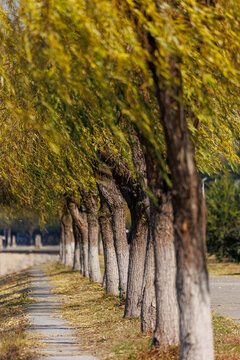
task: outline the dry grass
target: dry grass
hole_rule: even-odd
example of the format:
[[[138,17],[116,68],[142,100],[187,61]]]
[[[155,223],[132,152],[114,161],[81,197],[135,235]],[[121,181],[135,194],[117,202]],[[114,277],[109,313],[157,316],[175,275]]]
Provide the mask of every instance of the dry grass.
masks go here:
[[[231,262],[227,259],[225,259],[221,262],[217,261],[215,256],[214,255],[208,257],[208,269],[210,274],[217,275],[233,275],[240,276],[240,263],[235,263]]]
[[[91,283],[88,279],[84,278],[77,272],[73,273],[69,269],[56,264],[53,265],[47,265],[48,273],[61,294],[61,298],[64,304],[64,314],[77,329],[77,334],[81,345],[83,349],[106,359],[126,358],[129,353],[129,348],[134,353],[145,349],[150,345],[152,334],[147,334],[143,335],[139,333],[139,319],[131,319],[127,320],[123,319],[124,303],[116,296],[107,295],[100,284]]]
[[[216,353],[216,360],[240,360],[240,328],[235,322],[231,320],[215,314],[213,314],[214,337]]]
[[[4,276],[0,278],[0,360],[30,360],[34,357],[31,349],[33,344],[27,333],[25,331],[27,327],[28,321],[27,315],[25,314],[24,310],[25,305],[31,301],[28,295],[29,291],[29,278],[26,272],[20,272],[20,273]]]
[[[66,268],[56,263],[47,265],[47,270],[50,278],[58,288],[57,292],[61,293],[61,299],[63,302],[63,313],[77,329],[77,333],[79,342],[84,350],[103,359],[127,359],[144,360],[148,359],[169,360],[178,360],[178,349],[172,348],[166,353],[156,350],[150,351],[152,337],[152,333],[142,334],[140,331],[140,323],[139,319],[123,319],[124,305],[119,297],[107,295],[101,285],[89,282],[89,280],[84,278],[77,272],[73,273],[70,268]],[[232,321],[213,314],[215,337],[216,360],[240,360],[240,349],[239,342],[240,338],[239,327]]]

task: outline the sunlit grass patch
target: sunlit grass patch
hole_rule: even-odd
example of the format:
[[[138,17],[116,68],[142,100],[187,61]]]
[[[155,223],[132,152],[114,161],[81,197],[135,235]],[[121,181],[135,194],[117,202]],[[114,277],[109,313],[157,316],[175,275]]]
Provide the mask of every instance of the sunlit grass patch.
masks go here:
[[[29,296],[30,289],[29,288],[29,277],[26,271],[14,274],[4,276],[0,278],[0,360],[31,360],[33,357],[33,350],[32,352],[33,341],[25,330],[26,330],[28,323],[28,318],[25,312],[25,306],[32,301]]]
[[[178,347],[171,347],[166,351],[165,352],[158,349],[149,350],[141,352],[135,355],[130,355],[126,360],[171,360],[175,360],[179,359],[179,351]]]
[[[171,348],[166,352],[155,350],[150,351],[153,333],[142,334],[140,331],[140,319],[123,319],[124,305],[118,297],[106,294],[100,283],[96,284],[83,277],[77,272],[71,272],[71,269],[55,263],[47,265],[48,275],[57,287],[55,291],[61,293],[61,299],[63,302],[63,313],[77,329],[77,333],[79,341],[83,350],[104,359],[147,360],[145,359],[171,360],[175,360],[179,359],[178,350],[176,347]],[[239,341],[239,327],[232,321],[214,314],[213,320],[215,339],[216,360],[240,360]]]
[[[238,263],[230,262],[229,260],[225,259],[221,262],[217,261],[215,256],[209,256],[208,259],[208,270],[210,274],[217,275],[233,275],[240,276],[240,263]]]
[[[136,353],[150,347],[152,334],[141,334],[140,329],[140,323],[139,319],[123,319],[124,305],[122,299],[112,295],[107,295],[100,284],[93,283],[76,272],[70,272],[68,268],[56,264],[54,265],[47,265],[48,273],[53,281],[58,287],[57,291],[62,294],[61,298],[63,302],[64,315],[69,319],[72,325],[76,327],[78,336],[82,349],[90,352],[106,359],[125,359],[131,353]]]
[[[214,337],[216,353],[216,360],[224,359],[229,360],[233,360],[240,359],[240,329],[239,325],[235,322],[231,320],[224,317],[218,315],[214,313],[213,316]]]

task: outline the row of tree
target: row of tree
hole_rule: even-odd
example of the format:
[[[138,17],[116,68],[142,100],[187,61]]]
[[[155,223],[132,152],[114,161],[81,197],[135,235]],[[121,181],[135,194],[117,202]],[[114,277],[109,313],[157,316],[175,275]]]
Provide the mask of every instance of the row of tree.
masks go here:
[[[180,342],[180,359],[191,360],[214,359],[207,271],[205,254],[206,214],[199,171],[211,173],[223,168],[226,160],[233,165],[240,160],[237,155],[239,132],[239,26],[240,6],[232,1],[145,1],[74,0],[70,1],[46,0],[9,0],[0,9],[0,52],[0,117],[1,121],[0,148],[0,185],[1,205],[6,208],[17,207],[44,217],[58,214],[61,219],[62,233],[61,260],[68,265],[72,258],[72,242],[75,241],[75,266],[80,268],[82,273],[94,281],[101,281],[98,257],[98,232],[100,227],[104,247],[106,291],[113,293],[126,294],[125,317],[142,315],[142,329],[155,328],[153,346],[166,347]],[[129,248],[126,237],[126,203],[130,212],[132,228]]]
[[[36,235],[40,235],[42,240],[42,245],[56,245],[59,243],[60,235],[59,218],[52,218],[48,217],[44,224],[39,220],[39,216],[34,212],[29,215],[29,211],[25,212],[25,217],[22,209],[9,206],[9,208],[3,207],[0,213],[0,235],[2,239],[4,246],[19,245],[35,245],[36,241]],[[15,237],[13,241],[13,236]],[[2,246],[1,242],[0,246]]]

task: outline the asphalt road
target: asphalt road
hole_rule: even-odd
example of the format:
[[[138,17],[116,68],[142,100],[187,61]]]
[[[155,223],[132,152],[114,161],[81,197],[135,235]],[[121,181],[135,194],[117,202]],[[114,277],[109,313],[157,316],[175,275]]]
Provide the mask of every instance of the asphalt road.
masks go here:
[[[210,286],[211,302],[212,310],[219,314],[232,319],[236,321],[240,324],[240,276],[234,276],[222,275],[216,276],[210,275]]]

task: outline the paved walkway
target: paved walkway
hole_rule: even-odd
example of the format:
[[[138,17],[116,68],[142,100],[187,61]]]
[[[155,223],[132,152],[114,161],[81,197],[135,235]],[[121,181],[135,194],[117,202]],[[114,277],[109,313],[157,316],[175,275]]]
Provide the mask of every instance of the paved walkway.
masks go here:
[[[210,275],[210,289],[212,309],[217,313],[224,316],[228,317],[236,321],[240,324],[240,276],[234,276],[222,275],[216,276]]]
[[[44,345],[41,351],[44,356],[33,359],[36,360],[97,360],[96,358],[90,355],[84,355],[79,346],[74,336],[74,328],[68,324],[65,320],[59,317],[59,312],[61,303],[59,302],[58,295],[51,292],[54,286],[50,285],[48,279],[40,266],[38,266],[29,271],[33,279],[30,286],[32,290],[31,295],[37,301],[27,306],[27,310],[30,317],[31,326],[28,331],[36,332],[44,336],[44,339],[40,340]]]

